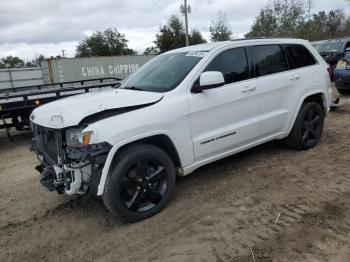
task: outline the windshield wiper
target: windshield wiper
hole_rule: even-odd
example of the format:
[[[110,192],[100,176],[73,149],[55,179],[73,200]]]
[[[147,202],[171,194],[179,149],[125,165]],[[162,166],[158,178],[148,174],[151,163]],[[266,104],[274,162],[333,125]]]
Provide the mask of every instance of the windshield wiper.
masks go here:
[[[133,86],[129,86],[131,87],[124,87],[124,89],[135,90],[142,91],[146,91],[144,89]]]

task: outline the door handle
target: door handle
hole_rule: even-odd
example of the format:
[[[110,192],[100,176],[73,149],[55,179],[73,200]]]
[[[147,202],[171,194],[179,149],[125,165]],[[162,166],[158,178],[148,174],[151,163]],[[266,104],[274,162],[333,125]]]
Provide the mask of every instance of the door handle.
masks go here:
[[[254,86],[247,86],[243,88],[242,87],[242,92],[245,92],[243,93],[247,92],[251,92],[256,90],[256,87]]]
[[[291,76],[290,79],[292,81],[301,79],[300,78],[300,76],[294,75],[296,76]]]

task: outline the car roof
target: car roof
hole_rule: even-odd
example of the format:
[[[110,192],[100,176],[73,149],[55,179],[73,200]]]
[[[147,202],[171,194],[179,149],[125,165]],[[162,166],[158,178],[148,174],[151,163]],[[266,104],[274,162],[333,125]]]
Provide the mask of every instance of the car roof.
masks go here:
[[[213,42],[195,45],[185,47],[172,50],[167,53],[189,52],[198,52],[202,51],[207,52],[212,50],[215,48],[229,46],[251,44],[270,44],[274,43],[278,44],[287,43],[303,43],[307,42],[306,40],[290,38],[245,38],[241,39],[236,39],[228,41]]]
[[[319,44],[333,43],[337,42],[341,42],[350,41],[350,37],[342,37],[344,38],[339,38],[331,39],[323,40],[311,42],[312,45]]]

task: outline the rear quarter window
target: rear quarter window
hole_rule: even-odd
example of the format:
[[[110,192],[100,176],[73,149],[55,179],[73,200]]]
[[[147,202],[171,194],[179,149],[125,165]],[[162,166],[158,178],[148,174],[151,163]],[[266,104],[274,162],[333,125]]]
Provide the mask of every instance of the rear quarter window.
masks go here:
[[[258,76],[263,76],[278,73],[289,70],[287,59],[285,53],[279,45],[264,45],[258,46],[251,47],[256,61],[256,69]]]
[[[290,67],[291,69],[295,69],[309,66],[317,64],[317,62],[313,55],[310,52],[305,46],[297,44],[286,44],[281,46],[286,50],[286,52],[289,60]]]

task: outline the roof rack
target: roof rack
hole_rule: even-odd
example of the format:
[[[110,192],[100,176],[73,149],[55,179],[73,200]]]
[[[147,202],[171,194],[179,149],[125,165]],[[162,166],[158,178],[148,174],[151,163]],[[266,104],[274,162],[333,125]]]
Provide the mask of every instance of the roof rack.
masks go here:
[[[232,39],[229,41],[235,41],[250,40],[270,40],[285,39],[299,39],[301,38],[285,37],[253,37],[251,38],[244,38]]]

